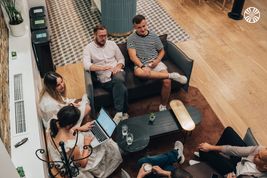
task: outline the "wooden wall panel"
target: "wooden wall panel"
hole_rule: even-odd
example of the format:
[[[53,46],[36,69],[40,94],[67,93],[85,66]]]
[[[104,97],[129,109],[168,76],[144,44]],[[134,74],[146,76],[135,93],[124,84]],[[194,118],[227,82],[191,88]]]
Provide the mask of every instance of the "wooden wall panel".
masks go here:
[[[8,30],[5,23],[3,16],[3,14],[0,7],[0,37],[1,35],[0,44],[0,74],[1,72],[0,79],[0,86],[1,84],[0,97],[0,136],[8,152],[10,152],[10,133],[9,114],[9,108],[8,110],[9,104],[9,90],[8,83],[9,85],[8,76]]]

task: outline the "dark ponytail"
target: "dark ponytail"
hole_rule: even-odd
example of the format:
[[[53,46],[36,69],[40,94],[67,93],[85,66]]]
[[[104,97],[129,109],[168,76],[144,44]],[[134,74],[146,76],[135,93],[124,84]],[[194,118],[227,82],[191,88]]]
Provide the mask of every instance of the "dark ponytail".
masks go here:
[[[57,135],[58,131],[57,122],[59,121],[56,119],[51,119],[50,124],[50,133],[51,137],[55,137]]]
[[[55,137],[57,134],[60,127],[61,128],[63,128],[67,126],[73,127],[78,121],[80,117],[80,110],[76,107],[72,105],[68,105],[61,108],[57,114],[57,120],[55,119],[51,119],[50,124],[50,135],[53,137]],[[59,128],[58,127],[59,125]]]

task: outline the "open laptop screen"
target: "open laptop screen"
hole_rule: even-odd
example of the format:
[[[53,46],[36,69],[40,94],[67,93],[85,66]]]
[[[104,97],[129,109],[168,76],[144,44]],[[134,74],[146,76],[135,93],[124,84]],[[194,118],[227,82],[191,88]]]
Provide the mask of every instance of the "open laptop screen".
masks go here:
[[[99,113],[99,117],[98,115],[97,121],[105,131],[108,135],[110,138],[112,134],[116,127],[115,121],[114,123],[111,117],[110,119],[110,116],[105,112],[103,108],[102,107]]]

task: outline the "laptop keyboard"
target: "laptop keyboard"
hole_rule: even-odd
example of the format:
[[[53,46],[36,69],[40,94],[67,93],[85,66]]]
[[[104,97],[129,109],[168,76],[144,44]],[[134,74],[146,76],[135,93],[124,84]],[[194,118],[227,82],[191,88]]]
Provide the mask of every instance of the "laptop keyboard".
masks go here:
[[[94,127],[93,126],[91,130],[92,132],[95,136],[96,139],[100,142],[104,141],[104,139],[105,141],[107,137],[106,136],[97,124],[95,124]]]

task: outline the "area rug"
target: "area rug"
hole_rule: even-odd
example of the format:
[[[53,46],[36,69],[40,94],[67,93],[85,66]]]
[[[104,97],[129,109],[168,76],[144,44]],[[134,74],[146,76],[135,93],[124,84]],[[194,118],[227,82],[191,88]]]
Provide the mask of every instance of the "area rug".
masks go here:
[[[180,91],[171,95],[170,99],[179,99],[187,106],[193,106],[198,109],[201,113],[202,117],[202,121],[196,127],[192,133],[192,135],[187,137],[184,146],[184,153],[186,160],[181,167],[185,167],[189,165],[188,162],[189,160],[194,158],[193,152],[197,150],[198,143],[207,142],[213,144],[215,144],[219,138],[224,128],[222,124],[210,106],[207,101],[198,89],[194,87],[189,87],[189,92]],[[165,152],[173,149],[174,143],[177,140],[183,140],[183,133],[177,133],[158,138],[151,141],[147,149],[143,151],[129,155],[124,158],[123,167],[132,177],[136,177],[137,173],[136,164],[137,160],[143,156],[148,155],[153,155]],[[158,110],[158,106],[160,102],[160,97],[158,96],[136,102],[129,105],[129,112],[130,116],[141,115],[150,112],[154,112]],[[175,166],[180,166],[179,164]]]
[[[92,41],[93,35],[93,27],[96,25],[101,23],[101,14],[96,10],[91,10],[91,4],[90,0],[46,0],[48,13],[50,33],[51,49],[52,56],[55,66],[62,66],[69,63],[75,63],[82,60],[82,55],[83,49],[88,42]],[[189,39],[189,35],[177,24],[159,4],[156,0],[137,0],[137,13],[145,15],[149,22],[149,28],[154,31],[159,35],[164,34],[168,34],[168,40],[169,40],[175,43],[179,41],[185,41]],[[109,39],[113,40],[117,43],[121,43],[126,41],[126,37],[109,37]]]

